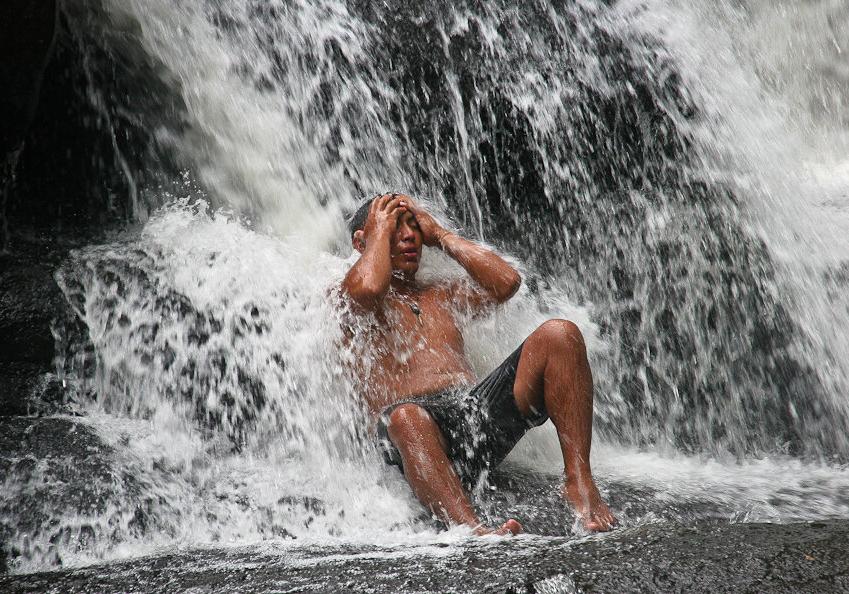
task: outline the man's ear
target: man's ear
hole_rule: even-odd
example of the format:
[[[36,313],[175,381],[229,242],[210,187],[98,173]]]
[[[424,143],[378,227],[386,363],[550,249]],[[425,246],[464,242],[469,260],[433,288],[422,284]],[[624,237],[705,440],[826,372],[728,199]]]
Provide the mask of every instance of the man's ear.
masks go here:
[[[364,230],[357,230],[354,234],[352,240],[353,247],[359,252],[363,253],[366,247],[364,235]]]

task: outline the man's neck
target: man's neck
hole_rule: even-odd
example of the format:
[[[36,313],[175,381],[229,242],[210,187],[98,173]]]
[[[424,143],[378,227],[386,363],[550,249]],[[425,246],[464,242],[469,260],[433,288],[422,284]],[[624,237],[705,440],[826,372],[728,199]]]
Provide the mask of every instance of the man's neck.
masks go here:
[[[393,273],[390,282],[391,287],[397,291],[405,292],[417,289],[418,287],[414,276],[409,276],[401,274],[397,274]]]

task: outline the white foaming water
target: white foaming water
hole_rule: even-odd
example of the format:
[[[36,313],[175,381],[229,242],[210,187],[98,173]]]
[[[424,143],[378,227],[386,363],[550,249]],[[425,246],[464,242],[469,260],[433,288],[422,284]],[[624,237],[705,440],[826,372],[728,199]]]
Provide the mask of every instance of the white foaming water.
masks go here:
[[[64,565],[135,555],[164,547],[296,538],[298,543],[334,540],[394,542],[455,539],[465,533],[435,534],[397,471],[385,468],[360,428],[364,421],[344,369],[337,310],[328,292],[354,260],[339,228],[340,212],[362,188],[417,187],[402,169],[399,144],[390,132],[385,109],[393,90],[375,87],[362,41],[378,29],[354,17],[341,2],[202,3],[122,2],[108,2],[111,17],[137,21],[143,47],[171,70],[188,109],[186,132],[160,131],[214,195],[214,201],[253,217],[262,233],[232,216],[183,202],[159,212],[134,242],[87,249],[76,255],[77,269],[62,272],[66,293],[83,297],[79,316],[86,322],[97,353],[96,401],[85,403],[88,423],[115,449],[115,463],[135,475],[146,498],[156,502],[148,529],[140,535],[99,525],[95,547],[62,552]],[[762,56],[756,49],[779,19],[764,2],[751,4],[749,16],[726,4],[701,11],[691,3],[623,2],[617,6],[624,27],[647,29],[665,40],[705,113],[705,122],[684,122],[704,144],[703,175],[755,190],[763,202],[746,205],[750,226],[760,231],[775,256],[787,265],[782,281],[797,295],[818,295],[818,305],[797,315],[824,354],[834,358],[843,352],[845,319],[820,316],[828,303],[814,282],[823,269],[845,261],[845,228],[833,213],[845,213],[845,163],[821,144],[809,142],[823,126],[838,140],[842,133],[827,124],[839,103],[827,104],[807,129],[792,118],[803,108],[785,99],[806,91],[774,73],[799,67],[781,56]],[[672,503],[710,504],[706,515],[750,522],[849,516],[848,470],[784,458],[731,462],[688,457],[673,451],[644,452],[597,442],[593,462],[603,485],[648,488],[654,493],[645,513],[625,516],[627,523],[653,519]],[[568,288],[554,286],[533,296],[526,288],[497,316],[467,325],[467,345],[475,370],[485,374],[538,324],[549,317],[571,317],[585,330],[593,361],[603,360],[605,351],[587,310],[570,303]],[[513,462],[555,475],[562,462],[549,424],[533,432],[510,457]],[[526,81],[527,104],[552,98],[543,79]],[[457,273],[449,263],[435,257],[425,263],[422,277]],[[322,103],[322,84],[328,78],[339,82],[341,102]],[[837,391],[844,386],[845,362],[821,374]],[[538,128],[558,121],[543,107],[535,112]],[[17,570],[40,569],[50,561],[34,556]],[[819,8],[786,10],[815,21]],[[268,29],[255,30],[256,11],[265,11]],[[808,258],[800,257],[799,244],[817,250]],[[474,149],[460,133],[462,156]],[[552,101],[551,110],[564,109],[568,100]],[[823,244],[805,240],[829,233]],[[774,68],[766,85],[763,64]],[[817,202],[822,189],[829,190],[828,200]],[[133,514],[130,502],[117,515]],[[81,523],[60,514],[59,522]],[[335,245],[336,254],[316,249]],[[469,25],[458,17],[455,28]]]

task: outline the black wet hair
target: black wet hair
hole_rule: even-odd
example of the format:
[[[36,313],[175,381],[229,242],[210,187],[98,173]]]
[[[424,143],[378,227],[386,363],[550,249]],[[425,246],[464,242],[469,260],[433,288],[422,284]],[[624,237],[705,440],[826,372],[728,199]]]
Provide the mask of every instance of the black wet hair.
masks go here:
[[[348,226],[352,240],[356,231],[363,229],[367,220],[370,208],[374,200],[381,195],[376,195],[363,201],[354,213],[348,220]]]

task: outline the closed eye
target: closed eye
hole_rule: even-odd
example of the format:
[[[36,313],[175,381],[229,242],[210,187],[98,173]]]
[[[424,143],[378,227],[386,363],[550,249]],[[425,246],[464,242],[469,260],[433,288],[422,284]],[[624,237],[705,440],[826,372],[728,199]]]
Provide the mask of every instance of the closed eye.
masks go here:
[[[413,214],[409,214],[407,218],[403,220],[409,227],[415,230],[419,230],[419,225]],[[398,219],[398,226],[402,225],[402,219]]]

